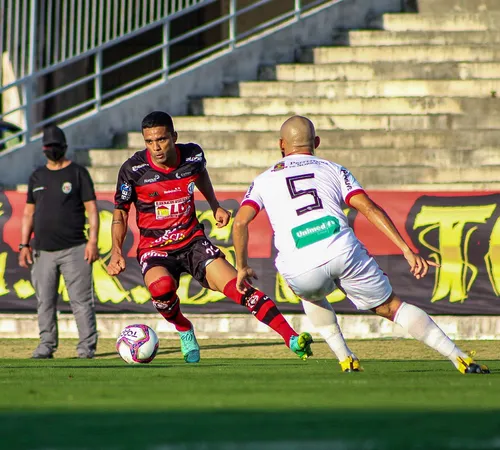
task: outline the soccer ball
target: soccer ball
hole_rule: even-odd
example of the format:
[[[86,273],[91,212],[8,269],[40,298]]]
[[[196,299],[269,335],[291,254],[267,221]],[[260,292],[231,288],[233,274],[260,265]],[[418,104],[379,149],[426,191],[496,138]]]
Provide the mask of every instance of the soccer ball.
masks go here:
[[[127,326],[123,329],[118,338],[116,344],[116,349],[123,360],[129,364],[150,363],[156,355],[159,345],[159,340],[153,329],[146,325],[142,324],[135,324]]]

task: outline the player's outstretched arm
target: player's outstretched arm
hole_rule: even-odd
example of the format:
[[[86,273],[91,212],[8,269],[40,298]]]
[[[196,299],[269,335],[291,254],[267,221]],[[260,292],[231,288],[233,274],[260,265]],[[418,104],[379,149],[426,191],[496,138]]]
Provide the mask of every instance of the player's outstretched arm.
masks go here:
[[[122,272],[126,267],[125,259],[122,254],[122,249],[128,227],[128,212],[121,209],[115,209],[113,213],[112,228],[111,227],[112,243],[111,257],[107,269],[108,274],[114,276]]]
[[[217,223],[216,226],[219,228],[226,226],[229,222],[231,216],[230,212],[221,207],[217,199],[207,170],[205,168],[199,175],[196,181],[195,180],[195,185],[205,198],[209,204],[212,210]]]
[[[235,249],[236,256],[237,278],[237,288],[240,293],[244,293],[248,287],[244,286],[246,281],[250,282],[252,278],[257,279],[256,274],[253,269],[248,266],[248,246],[249,232],[248,227],[250,223],[256,216],[256,211],[252,207],[243,205],[239,210],[234,220],[233,229],[233,242]]]
[[[376,204],[365,194],[365,193],[361,193],[353,196],[350,200],[350,205],[362,214],[374,225],[390,239],[403,253],[410,267],[411,272],[418,280],[427,274],[429,266],[433,266],[437,267],[440,265],[433,261],[425,259],[414,253],[405,241],[386,212]]]

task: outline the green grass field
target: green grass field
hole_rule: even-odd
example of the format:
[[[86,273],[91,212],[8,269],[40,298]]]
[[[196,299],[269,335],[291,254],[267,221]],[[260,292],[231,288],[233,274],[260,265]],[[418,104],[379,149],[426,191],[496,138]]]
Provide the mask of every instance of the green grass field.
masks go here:
[[[349,343],[362,359],[365,372],[344,375],[323,342],[315,345],[315,357],[306,362],[299,361],[280,343],[273,341],[202,341],[202,363],[189,366],[182,361],[175,341],[164,342],[156,359],[150,365],[128,366],[115,356],[112,341],[101,341],[98,356],[95,360],[72,359],[75,341],[64,341],[54,360],[39,361],[27,359],[37,342],[24,340],[0,340],[0,449],[67,449],[202,450],[256,449],[269,450],[318,449],[367,450],[390,449],[500,449],[500,342],[482,341],[460,344],[466,349],[476,348],[478,360],[488,363],[493,374],[483,376],[463,376],[448,363],[416,342],[403,340],[355,341]]]

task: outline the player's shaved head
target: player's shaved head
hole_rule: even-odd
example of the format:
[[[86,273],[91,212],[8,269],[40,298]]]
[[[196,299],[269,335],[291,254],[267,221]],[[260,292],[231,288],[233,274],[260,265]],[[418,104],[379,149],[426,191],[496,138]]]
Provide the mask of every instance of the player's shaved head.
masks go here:
[[[284,156],[294,153],[314,153],[314,149],[319,145],[319,138],[316,136],[314,124],[306,117],[296,115],[291,117],[284,122],[280,130],[280,146]]]

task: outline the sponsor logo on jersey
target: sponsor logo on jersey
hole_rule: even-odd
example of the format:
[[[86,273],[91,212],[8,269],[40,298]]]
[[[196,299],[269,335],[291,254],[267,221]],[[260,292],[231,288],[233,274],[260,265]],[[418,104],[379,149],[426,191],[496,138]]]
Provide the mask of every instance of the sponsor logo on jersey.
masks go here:
[[[249,198],[252,191],[254,187],[254,182],[252,182],[247,191],[244,198],[246,199]]]
[[[280,162],[276,164],[275,164],[272,170],[272,172],[280,171],[281,170],[285,169],[285,164],[284,162]]]
[[[188,215],[191,210],[191,205],[190,203],[191,197],[184,197],[179,199],[171,200],[156,201],[155,206],[156,220],[164,220],[170,218],[180,217],[184,215]]]
[[[155,197],[159,196],[159,193],[155,191],[153,192],[151,192],[147,195],[150,197]]]
[[[132,195],[132,190],[131,185],[127,183],[123,183],[120,188],[121,194],[120,198],[125,201],[131,200],[130,199]]]
[[[186,158],[186,162],[201,162],[203,157],[201,152],[193,156]]]
[[[173,189],[168,190],[164,190],[163,193],[166,194],[177,192],[181,191],[182,189],[178,186]]]
[[[40,186],[42,187],[37,187],[32,190],[33,193],[35,193],[35,192],[44,190],[47,188],[44,186]]]
[[[343,168],[342,167],[341,171],[345,185],[348,190],[351,190],[353,187],[349,178],[349,172],[347,169]]]
[[[149,166],[149,164],[147,163],[142,163],[144,164],[137,165],[132,167],[132,171],[134,171],[135,172],[144,167]]]
[[[152,178],[145,179],[144,178],[143,183],[152,183],[158,181],[160,178],[159,174],[157,174],[152,177]]]
[[[140,257],[140,263],[141,265],[145,263],[147,263],[147,259],[154,257],[159,257],[166,258],[169,254],[165,251],[155,250],[151,250],[146,252]]]
[[[176,175],[175,175],[177,179],[178,179],[191,176],[192,174],[192,172],[190,171],[186,172],[180,173],[176,173]]]
[[[195,188],[195,184],[194,182],[190,182],[187,187],[188,192],[191,196],[194,192]]]
[[[165,230],[163,235],[155,240],[151,243],[150,247],[168,245],[172,243],[177,242],[184,240],[186,236],[185,236],[184,232],[180,231],[175,231],[178,229],[176,228],[168,230]]]
[[[72,184],[69,182],[64,182],[62,185],[62,192],[65,194],[69,194],[72,190]]]

